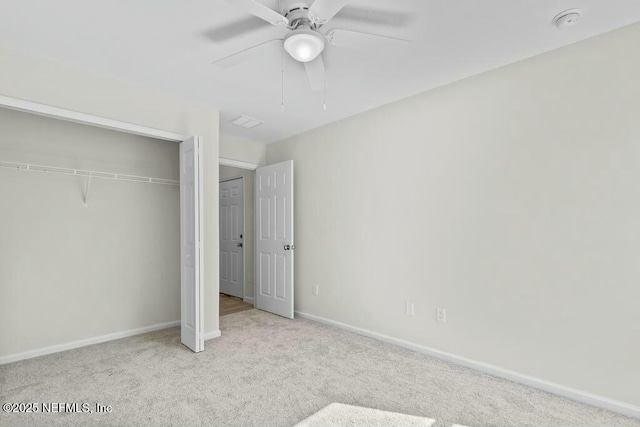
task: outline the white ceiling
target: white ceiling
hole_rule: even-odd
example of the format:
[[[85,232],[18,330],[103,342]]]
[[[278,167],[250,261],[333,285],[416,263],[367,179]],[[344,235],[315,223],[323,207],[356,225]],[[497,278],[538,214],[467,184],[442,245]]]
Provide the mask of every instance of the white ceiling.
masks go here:
[[[144,86],[158,89],[214,106],[221,110],[221,131],[260,141],[272,142],[413,94],[572,43],[640,20],[640,0],[354,0],[345,15],[368,8],[396,12],[390,15],[370,14],[371,18],[398,22],[400,26],[351,21],[338,16],[324,28],[342,28],[388,35],[413,40],[406,47],[394,50],[356,51],[329,46],[326,53],[328,89],[326,93],[327,111],[323,110],[323,94],[310,92],[302,65],[291,61],[285,63],[285,110],[281,112],[281,73],[279,52],[266,49],[253,60],[225,70],[210,64],[213,60],[282,35],[282,30],[248,17],[243,11],[222,0],[0,0],[0,45],[70,63]],[[557,13],[570,8],[582,8],[583,17],[577,26],[560,31],[550,22]],[[264,124],[252,129],[244,129],[226,122],[240,113],[261,120]],[[244,35],[235,30],[254,26],[261,28]],[[277,8],[277,0],[259,0],[272,8]],[[220,43],[215,40],[230,35],[230,39]],[[414,15],[409,20],[400,16],[407,13]],[[224,27],[238,21],[237,27]]]

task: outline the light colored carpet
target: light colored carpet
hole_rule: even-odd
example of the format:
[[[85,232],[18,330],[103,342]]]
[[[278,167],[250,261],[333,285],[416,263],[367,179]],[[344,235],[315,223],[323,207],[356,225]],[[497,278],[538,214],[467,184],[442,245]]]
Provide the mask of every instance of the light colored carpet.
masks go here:
[[[332,403],[326,407],[296,425],[295,427],[388,427],[392,426],[415,427],[430,427],[436,422],[432,419],[385,411],[375,409],[337,403]]]
[[[0,414],[0,426],[86,425],[177,425],[292,426],[330,404],[336,402],[437,419],[436,426],[466,425],[471,427],[484,426],[640,426],[640,421],[584,405],[540,391],[472,371],[405,349],[303,319],[289,320],[253,309],[221,317],[222,337],[206,342],[206,351],[195,355],[180,344],[179,329],[174,328],[0,366],[0,402],[96,402],[113,405],[113,412],[106,414]]]

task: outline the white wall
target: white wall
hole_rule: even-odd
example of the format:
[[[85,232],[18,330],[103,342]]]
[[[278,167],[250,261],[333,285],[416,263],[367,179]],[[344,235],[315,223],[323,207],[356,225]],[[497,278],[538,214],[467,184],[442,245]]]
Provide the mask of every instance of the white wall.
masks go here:
[[[203,137],[204,151],[204,212],[205,300],[205,331],[214,332],[218,330],[218,227],[218,174],[219,122],[217,110],[178,98],[165,93],[143,88],[97,74],[93,72],[46,59],[31,56],[12,50],[0,47],[0,94],[145,126],[186,135],[199,135]]]
[[[244,290],[244,298],[253,303],[254,297],[254,282],[253,278],[254,266],[255,236],[255,192],[254,188],[255,178],[255,171],[225,166],[220,166],[219,175],[221,180],[227,178],[243,177],[244,185],[244,208],[245,212],[244,223],[244,275],[245,279]]]
[[[296,310],[352,325],[635,405],[640,405],[640,309],[640,261],[640,200],[638,191],[640,179],[640,56],[632,54],[640,43],[640,25],[633,26],[443,87],[267,146],[268,164],[292,158],[296,164]],[[447,308],[447,324],[435,322],[436,307]],[[404,315],[406,301],[415,302],[415,317]],[[320,286],[320,295],[312,296],[312,285]]]
[[[78,340],[180,320],[180,238],[179,187],[119,181],[94,179],[89,192],[88,207],[83,207],[83,178],[0,168],[0,357]],[[0,108],[0,161],[19,162],[179,180],[178,144],[80,125]]]
[[[251,140],[226,133],[220,133],[220,150],[219,154],[221,158],[257,164],[264,165],[266,160],[266,144],[261,142]]]

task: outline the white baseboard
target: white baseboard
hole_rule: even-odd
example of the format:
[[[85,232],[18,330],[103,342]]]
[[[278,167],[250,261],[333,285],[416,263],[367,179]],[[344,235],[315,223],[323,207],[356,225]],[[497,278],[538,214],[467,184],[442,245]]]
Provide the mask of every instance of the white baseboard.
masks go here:
[[[255,305],[254,300],[254,298],[249,297],[245,297],[244,296],[243,301],[250,304]]]
[[[630,404],[561,385],[527,375],[501,368],[497,366],[477,361],[417,344],[371,331],[303,312],[295,311],[296,316],[332,326],[355,333],[406,348],[443,360],[479,371],[484,373],[565,397],[576,401],[612,411],[631,417],[640,418],[640,407]]]
[[[118,332],[109,334],[61,344],[9,355],[0,357],[0,365],[28,359],[77,348],[119,339],[173,327],[180,325],[180,321],[169,322],[161,323],[145,327]]]
[[[212,339],[217,338],[221,336],[221,331],[219,330],[215,330],[217,331],[208,332],[204,334],[204,340],[206,341]]]

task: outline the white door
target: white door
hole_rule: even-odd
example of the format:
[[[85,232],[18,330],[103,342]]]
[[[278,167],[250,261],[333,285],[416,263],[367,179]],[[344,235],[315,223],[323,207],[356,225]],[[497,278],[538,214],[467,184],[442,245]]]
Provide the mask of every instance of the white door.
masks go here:
[[[256,308],[289,318],[294,318],[294,276],[294,235],[293,212],[293,160],[256,169]]]
[[[202,206],[202,187],[201,146],[199,137],[191,137],[180,144],[180,212],[181,244],[181,342],[195,352],[204,350],[202,296],[203,291],[201,230]]]
[[[220,198],[219,204],[220,236],[220,292],[242,298],[244,297],[244,204],[243,178],[236,179],[220,182],[219,190]]]

